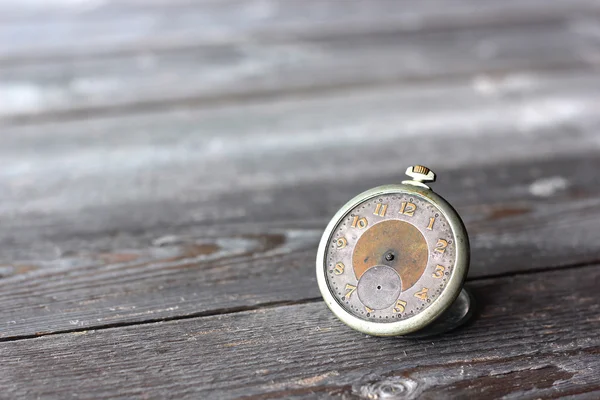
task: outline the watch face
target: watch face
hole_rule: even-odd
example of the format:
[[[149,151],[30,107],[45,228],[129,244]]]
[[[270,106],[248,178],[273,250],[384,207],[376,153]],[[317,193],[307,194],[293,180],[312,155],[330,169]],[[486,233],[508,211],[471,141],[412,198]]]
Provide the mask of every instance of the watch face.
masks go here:
[[[453,273],[457,254],[457,247],[452,225],[439,207],[426,196],[407,190],[398,192],[381,194],[365,199],[346,212],[333,229],[326,247],[323,267],[328,290],[344,311],[362,320],[380,323],[391,323],[401,321],[422,313],[444,292]]]

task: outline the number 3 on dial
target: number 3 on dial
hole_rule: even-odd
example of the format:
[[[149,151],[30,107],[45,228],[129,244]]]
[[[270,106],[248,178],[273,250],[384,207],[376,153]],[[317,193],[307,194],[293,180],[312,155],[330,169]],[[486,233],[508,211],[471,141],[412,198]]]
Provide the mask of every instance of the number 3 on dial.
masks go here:
[[[432,277],[437,278],[441,278],[444,276],[445,268],[444,266],[440,265],[436,265],[436,267],[435,271],[432,275]]]

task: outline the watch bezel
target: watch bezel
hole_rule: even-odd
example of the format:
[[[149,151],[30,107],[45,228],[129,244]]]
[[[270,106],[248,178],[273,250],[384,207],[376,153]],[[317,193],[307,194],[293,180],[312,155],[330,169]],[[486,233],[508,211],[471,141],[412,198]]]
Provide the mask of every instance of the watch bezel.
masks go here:
[[[468,272],[470,257],[470,251],[467,231],[461,218],[452,206],[443,198],[432,190],[407,184],[393,184],[372,188],[356,196],[339,209],[327,226],[320,241],[316,261],[317,282],[323,298],[330,309],[340,320],[352,328],[364,333],[377,336],[398,336],[418,331],[437,319],[448,309],[459,295]],[[421,195],[433,203],[446,218],[450,226],[456,248],[456,256],[452,272],[442,292],[425,310],[411,317],[395,322],[374,322],[365,320],[355,316],[343,308],[332,294],[326,279],[326,250],[335,229],[341,220],[358,205],[376,196],[394,193],[405,193]]]

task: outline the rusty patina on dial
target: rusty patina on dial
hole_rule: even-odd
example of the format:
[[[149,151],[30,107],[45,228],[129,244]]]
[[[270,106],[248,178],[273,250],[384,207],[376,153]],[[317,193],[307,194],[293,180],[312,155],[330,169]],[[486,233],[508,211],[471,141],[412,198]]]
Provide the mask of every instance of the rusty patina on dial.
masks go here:
[[[452,273],[456,253],[451,226],[444,215],[435,204],[425,197],[415,193],[401,193],[383,194],[366,200],[351,209],[337,224],[327,246],[325,274],[329,290],[343,309],[361,319],[375,322],[394,322],[408,318],[423,312],[443,291]]]
[[[353,251],[352,261],[355,277],[359,280],[368,269],[376,265],[386,265],[394,269],[399,275],[402,281],[402,289],[406,290],[414,285],[422,275],[427,265],[428,252],[427,243],[423,235],[416,227],[408,222],[393,219],[389,219],[377,223],[362,234],[358,240]]]

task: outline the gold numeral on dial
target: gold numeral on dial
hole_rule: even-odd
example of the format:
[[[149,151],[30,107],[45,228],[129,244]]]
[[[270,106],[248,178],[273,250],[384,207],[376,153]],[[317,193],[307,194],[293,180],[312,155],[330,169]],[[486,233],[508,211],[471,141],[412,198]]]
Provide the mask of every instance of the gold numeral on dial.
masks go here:
[[[378,203],[376,206],[376,208],[373,214],[382,217],[384,217],[386,213],[388,206],[389,205],[385,204]]]
[[[448,242],[445,240],[440,238],[437,243],[436,246],[435,251],[443,254],[445,252],[447,245],[448,247]]]
[[[346,300],[350,299],[350,298],[352,294],[356,289],[356,286],[348,284],[346,284],[345,289],[346,291],[345,296]]]
[[[394,312],[397,313],[403,313],[407,304],[407,302],[402,300],[397,300],[397,301],[393,309]]]
[[[334,274],[339,275],[341,275],[344,271],[345,267],[343,263],[341,262],[337,262],[333,270]]]
[[[435,217],[430,217],[429,222],[429,223],[426,229],[429,230],[433,230],[434,223],[435,221]]]
[[[342,249],[347,246],[347,241],[344,237],[340,237],[342,238],[337,239],[336,243],[337,249]]]
[[[436,267],[435,271],[432,275],[432,277],[437,278],[441,278],[444,276],[445,268],[444,266],[440,265],[436,265]]]
[[[365,308],[368,313],[371,313],[375,310],[370,308],[366,306],[365,306]]]
[[[365,217],[359,218],[359,216],[354,216],[354,218],[351,226],[354,228],[363,229],[368,225],[368,222],[366,218]]]
[[[428,296],[428,288],[422,288],[420,291],[415,293],[414,296],[422,300],[427,300]]]
[[[402,202],[401,205],[400,212],[398,213],[403,214],[409,216],[413,216],[415,211],[416,211],[416,205],[412,203]]]

